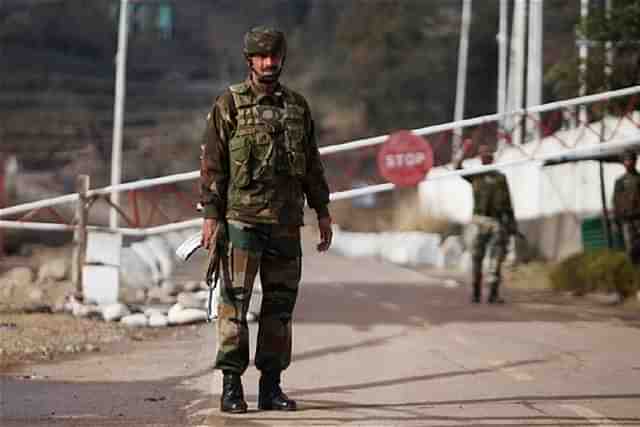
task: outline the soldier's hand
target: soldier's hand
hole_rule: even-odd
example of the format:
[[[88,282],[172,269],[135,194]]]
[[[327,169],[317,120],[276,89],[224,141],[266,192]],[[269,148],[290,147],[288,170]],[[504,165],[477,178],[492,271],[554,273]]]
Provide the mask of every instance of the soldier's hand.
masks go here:
[[[318,223],[320,235],[320,242],[317,246],[317,251],[322,252],[327,251],[331,245],[332,239],[332,227],[331,229],[332,220],[330,216],[326,216],[318,219]]]
[[[214,236],[217,228],[217,220],[213,218],[205,218],[203,223],[202,234],[202,244],[205,249],[209,249],[211,244],[215,238]]]

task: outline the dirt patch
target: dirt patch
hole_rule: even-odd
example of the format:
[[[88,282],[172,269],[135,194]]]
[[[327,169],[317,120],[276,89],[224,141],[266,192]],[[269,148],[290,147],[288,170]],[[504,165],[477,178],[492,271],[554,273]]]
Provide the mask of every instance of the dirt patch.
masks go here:
[[[0,276],[0,373],[23,363],[50,361],[77,355],[81,353],[102,351],[114,343],[130,340],[147,340],[166,334],[166,330],[146,328],[142,329],[129,328],[118,323],[111,323],[96,319],[78,318],[66,313],[54,313],[74,291],[71,281],[67,278],[60,280],[47,279],[42,281],[38,280],[38,270],[45,262],[57,259],[67,259],[72,251],[69,246],[53,247],[39,246],[23,247],[23,254],[16,254],[3,258]],[[21,270],[21,274],[14,274],[17,270]]]
[[[153,339],[168,333],[168,330],[150,329],[132,329],[118,324],[89,319],[79,319],[67,314],[19,313],[0,313],[0,335],[2,339],[0,346],[0,373],[22,363],[49,361],[88,352],[97,352],[114,343],[129,340],[142,340]]]

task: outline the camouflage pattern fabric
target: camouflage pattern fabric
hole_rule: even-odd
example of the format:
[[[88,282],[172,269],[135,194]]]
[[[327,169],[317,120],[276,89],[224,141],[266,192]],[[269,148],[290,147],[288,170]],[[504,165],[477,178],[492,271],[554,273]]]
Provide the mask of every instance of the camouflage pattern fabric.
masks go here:
[[[613,202],[616,219],[620,221],[626,221],[631,219],[631,218],[640,216],[640,175],[636,172],[631,173],[627,172],[616,180],[614,187],[614,191]]]
[[[272,96],[263,94],[248,80],[232,87],[217,99],[208,118],[204,141],[204,150],[201,171],[201,200],[206,218],[224,218],[256,224],[287,224],[302,225],[303,209],[306,199],[310,207],[316,210],[318,217],[328,216],[329,191],[315,138],[314,126],[308,105],[302,96],[280,84]]]
[[[626,221],[621,224],[625,247],[627,253],[632,263],[637,266],[640,266],[640,221],[636,220],[637,221]]]
[[[620,225],[622,233],[624,238],[625,248],[632,262],[636,265],[640,265],[640,175],[635,170],[631,173],[627,172],[616,180],[614,187],[614,191],[613,202],[616,222]]]
[[[492,218],[474,215],[472,222],[477,226],[478,230],[473,242],[472,253],[472,273],[474,280],[474,286],[478,286],[482,277],[482,266],[483,260],[486,254],[488,255],[488,264],[486,274],[486,283],[493,289],[498,289],[501,281],[501,267],[506,257],[509,238],[509,233],[506,227]]]
[[[277,54],[286,55],[286,40],[283,33],[277,30],[271,28],[260,26],[252,29],[245,35],[244,42],[244,52],[246,56],[259,55]]]
[[[473,223],[477,224],[478,230],[472,248],[472,285],[475,298],[479,298],[481,291],[483,260],[488,251],[488,263],[485,280],[491,291],[490,298],[498,296],[498,292],[501,281],[501,269],[507,253],[507,248],[510,234],[517,232],[517,226],[514,214],[507,180],[504,174],[496,171],[492,171],[478,174],[463,176],[472,185],[474,202],[473,213]]]
[[[292,344],[292,317],[301,276],[301,261],[300,228],[294,225],[247,224],[231,220],[228,226],[228,235],[231,244],[229,263],[225,268],[224,280],[221,286],[217,325],[217,348],[215,368],[242,374],[247,369],[249,362],[249,335],[246,317],[255,277],[259,270],[263,293],[255,360],[256,368],[262,371],[280,371],[286,369],[291,362]]]
[[[497,219],[502,222],[508,221],[512,221],[514,217],[510,194],[508,184],[505,175],[496,171],[492,171],[484,173],[464,176],[462,177],[471,183],[473,190],[473,197],[474,201],[473,214]]]

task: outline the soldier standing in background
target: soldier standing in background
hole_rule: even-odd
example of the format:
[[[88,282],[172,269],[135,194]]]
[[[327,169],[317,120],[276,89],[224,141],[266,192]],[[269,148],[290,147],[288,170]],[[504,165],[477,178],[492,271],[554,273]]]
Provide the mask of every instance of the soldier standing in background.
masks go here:
[[[476,303],[481,302],[482,288],[482,267],[485,254],[488,249],[489,261],[485,282],[490,288],[490,292],[487,302],[491,304],[504,302],[499,293],[501,281],[501,268],[506,256],[510,234],[517,234],[517,223],[514,216],[508,184],[505,175],[497,171],[489,171],[462,177],[472,185],[474,205],[472,222],[477,225],[478,231],[473,242],[472,253],[472,284],[473,290],[471,302]],[[485,143],[480,143],[478,147],[478,155],[483,165],[493,164],[493,153],[491,147]],[[472,140],[468,139],[464,142],[462,156],[455,161],[455,169],[462,169],[462,161],[470,156],[473,146]]]
[[[217,321],[217,350],[214,368],[223,372],[223,387],[220,406],[222,412],[241,413],[248,411],[240,378],[249,365],[249,336],[246,316],[255,277],[259,270],[263,294],[255,359],[255,365],[260,372],[258,406],[262,410],[296,410],[296,402],[288,397],[280,388],[281,374],[290,364],[292,349],[292,317],[301,275],[301,248],[300,235],[305,199],[317,214],[320,237],[317,251],[327,251],[332,241],[331,218],[328,208],[329,192],[318,150],[309,106],[302,96],[278,82],[286,58],[286,41],[282,32],[264,26],[249,30],[244,39],[244,51],[250,74],[244,82],[233,85],[217,98],[207,120],[201,176],[201,201],[204,213],[203,244],[207,249],[217,237],[217,230],[224,230],[230,243],[229,265],[224,267]]]
[[[615,220],[619,228],[623,235],[625,248],[631,262],[636,266],[640,265],[640,175],[636,169],[637,154],[632,151],[625,151],[621,157],[622,163],[627,171],[615,181],[613,201]]]

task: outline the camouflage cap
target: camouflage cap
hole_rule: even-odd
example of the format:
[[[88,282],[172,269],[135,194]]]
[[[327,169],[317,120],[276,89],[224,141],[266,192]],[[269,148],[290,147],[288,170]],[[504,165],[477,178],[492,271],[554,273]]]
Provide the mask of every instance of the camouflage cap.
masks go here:
[[[630,160],[634,160],[634,162],[637,158],[637,154],[635,151],[629,150],[625,150],[620,156],[621,161]]]
[[[286,42],[284,34],[280,31],[269,27],[260,26],[253,28],[246,33],[244,39],[244,53],[246,56],[271,54],[278,53],[284,57],[286,53]]]

